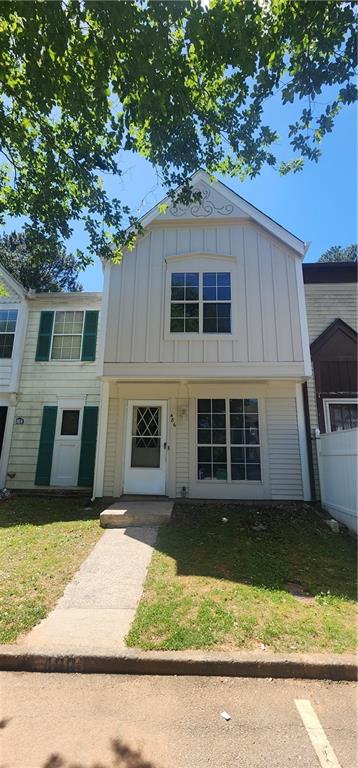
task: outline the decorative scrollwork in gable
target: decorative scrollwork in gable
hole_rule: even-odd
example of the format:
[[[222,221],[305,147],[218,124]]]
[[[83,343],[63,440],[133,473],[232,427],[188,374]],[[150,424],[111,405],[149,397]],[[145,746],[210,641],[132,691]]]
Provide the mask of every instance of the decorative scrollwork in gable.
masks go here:
[[[222,206],[217,206],[210,198],[211,194],[211,190],[204,187],[197,187],[201,194],[201,201],[193,203],[188,207],[182,205],[174,206],[169,208],[170,213],[175,217],[180,217],[188,213],[188,208],[190,213],[193,217],[202,218],[208,217],[214,215],[227,216],[232,214],[234,210],[234,206],[232,204],[228,203]]]

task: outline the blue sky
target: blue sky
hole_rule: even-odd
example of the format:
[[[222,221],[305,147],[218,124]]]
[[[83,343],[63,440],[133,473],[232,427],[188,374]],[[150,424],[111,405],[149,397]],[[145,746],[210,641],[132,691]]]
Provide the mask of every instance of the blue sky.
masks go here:
[[[218,177],[254,205],[303,240],[312,242],[304,261],[316,261],[327,248],[333,245],[348,245],[357,241],[357,111],[354,106],[345,109],[338,115],[333,132],[325,137],[322,147],[322,155],[317,164],[307,161],[302,172],[281,177],[273,168],[264,168],[257,178],[243,182],[227,177]],[[118,179],[106,176],[104,181],[109,194],[118,197],[138,215],[142,215],[160,201],[165,194],[155,171],[148,161],[138,155],[124,151],[119,159],[123,175]],[[277,94],[269,100],[265,112],[268,124],[284,136],[287,132],[287,123],[293,122],[303,104],[282,107]],[[102,267],[98,259],[79,276],[86,291],[102,291]],[[86,241],[82,226],[75,224],[73,235],[67,244],[68,250],[86,247]],[[288,160],[293,157],[286,139],[277,144],[276,152],[279,160]],[[314,107],[318,116],[333,93],[321,94],[322,101]],[[5,231],[20,229],[23,223],[21,219],[7,221]]]
[[[305,241],[312,241],[305,261],[316,261],[324,250],[335,244],[347,245],[357,240],[357,181],[356,177],[357,159],[357,113],[352,107],[339,114],[334,131],[326,137],[322,146],[322,156],[317,164],[307,161],[302,172],[282,177],[273,169],[266,167],[256,179],[243,182],[225,177],[219,178],[253,204]],[[126,171],[119,181],[110,181],[109,190],[125,201],[134,210],[142,215],[162,198],[165,193],[159,182],[152,166],[142,158],[131,154],[124,153],[120,165]],[[102,290],[102,272],[100,264],[96,263],[86,269],[80,278],[85,290]],[[71,247],[83,245],[83,235],[78,228],[70,242]],[[272,103],[270,119],[280,133],[280,121],[275,114],[276,104]],[[291,155],[286,146],[282,145],[282,157],[287,160]]]

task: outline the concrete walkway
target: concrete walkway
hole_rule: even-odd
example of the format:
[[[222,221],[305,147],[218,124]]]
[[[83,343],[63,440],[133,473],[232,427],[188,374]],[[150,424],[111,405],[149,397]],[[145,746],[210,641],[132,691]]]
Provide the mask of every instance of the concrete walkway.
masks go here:
[[[124,640],[134,616],[141,595],[157,534],[157,527],[133,527],[128,529],[106,530],[103,535],[70,583],[53,611],[20,642],[22,646],[38,649],[72,647],[89,651],[93,648],[117,653],[125,647]]]

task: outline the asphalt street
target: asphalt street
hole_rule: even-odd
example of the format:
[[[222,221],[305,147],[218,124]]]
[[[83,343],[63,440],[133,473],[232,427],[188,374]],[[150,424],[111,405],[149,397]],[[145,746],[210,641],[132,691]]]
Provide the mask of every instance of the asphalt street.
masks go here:
[[[245,679],[237,678],[170,677],[62,674],[2,673],[0,677],[1,706],[0,753],[0,768],[301,768],[355,768],[357,764],[356,721],[356,688],[355,684],[311,681]],[[231,719],[225,720],[221,712],[227,712]]]

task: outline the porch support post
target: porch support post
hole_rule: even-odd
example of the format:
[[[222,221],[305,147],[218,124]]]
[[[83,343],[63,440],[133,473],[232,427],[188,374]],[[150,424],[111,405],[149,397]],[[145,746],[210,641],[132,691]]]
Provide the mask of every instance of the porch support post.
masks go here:
[[[96,453],[94,480],[93,491],[93,498],[103,497],[104,487],[104,478],[105,460],[107,433],[108,419],[109,393],[110,385],[108,381],[101,381],[99,416]]]
[[[301,383],[296,383],[296,400],[297,416],[298,430],[302,477],[303,493],[303,497],[305,501],[311,501],[311,495],[310,478],[307,445],[306,429],[303,398],[302,387]]]

